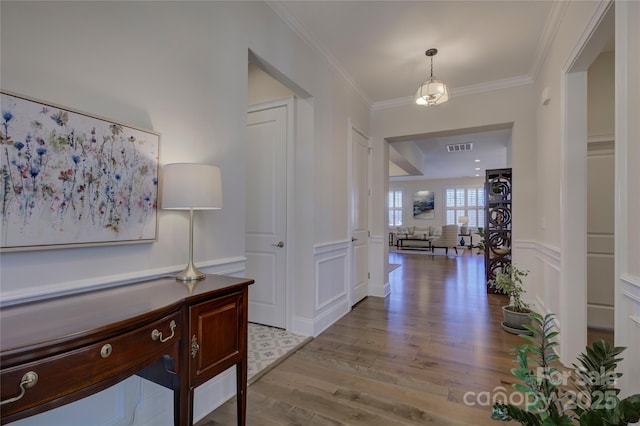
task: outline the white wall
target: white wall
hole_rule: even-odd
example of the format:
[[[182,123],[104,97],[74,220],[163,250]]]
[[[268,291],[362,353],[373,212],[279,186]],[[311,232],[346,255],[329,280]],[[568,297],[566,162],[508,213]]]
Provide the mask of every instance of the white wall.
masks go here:
[[[41,99],[161,133],[160,163],[191,161],[212,163],[221,166],[225,209],[196,215],[195,263],[210,272],[242,275],[244,268],[245,141],[246,137],[248,50],[256,53],[311,96],[299,101],[295,171],[296,175],[294,217],[296,234],[294,315],[311,330],[316,329],[315,322],[330,323],[345,312],[317,312],[315,304],[319,286],[328,285],[315,275],[316,248],[319,244],[350,241],[347,232],[347,124],[350,117],[364,130],[369,130],[369,107],[331,66],[290,29],[266,3],[255,2],[1,2],[2,89]],[[187,217],[179,212],[159,212],[158,242],[149,244],[11,253],[1,253],[0,296],[4,302],[54,293],[120,283],[181,269],[187,261]]]
[[[588,122],[588,135],[590,140],[597,138],[610,138],[614,135],[615,119],[615,52],[610,51],[601,53],[589,67],[587,75],[587,85],[588,106],[587,110]]]

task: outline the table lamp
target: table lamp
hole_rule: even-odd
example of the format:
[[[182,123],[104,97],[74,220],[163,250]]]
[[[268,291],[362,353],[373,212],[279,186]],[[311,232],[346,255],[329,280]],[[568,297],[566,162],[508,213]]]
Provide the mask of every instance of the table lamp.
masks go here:
[[[189,210],[189,264],[175,276],[177,281],[188,282],[202,280],[207,276],[195,267],[193,260],[193,210],[214,210],[222,208],[221,172],[219,168],[208,164],[186,163],[174,163],[163,166],[162,209],[173,210]]]

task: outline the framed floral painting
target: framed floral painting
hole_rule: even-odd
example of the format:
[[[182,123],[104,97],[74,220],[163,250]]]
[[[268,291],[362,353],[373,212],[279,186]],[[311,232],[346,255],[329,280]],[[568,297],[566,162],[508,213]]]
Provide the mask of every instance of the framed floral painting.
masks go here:
[[[0,146],[0,250],[28,250],[86,245],[142,242],[155,241],[157,230],[157,211],[159,134],[3,91],[1,97]]]

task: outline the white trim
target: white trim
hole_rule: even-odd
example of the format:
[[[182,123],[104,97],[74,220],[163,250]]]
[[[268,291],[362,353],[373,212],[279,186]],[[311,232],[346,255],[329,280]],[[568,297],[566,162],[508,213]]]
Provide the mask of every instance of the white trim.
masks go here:
[[[126,285],[162,277],[172,276],[184,268],[184,264],[149,269],[133,273],[119,274],[65,282],[43,287],[21,289],[7,292],[3,292],[0,303],[2,307],[80,293]],[[244,273],[246,258],[241,256],[231,258],[210,260],[196,263],[199,269],[208,269],[207,273],[226,275]]]
[[[630,291],[623,290],[622,293],[623,295],[632,300],[640,304],[640,296],[637,296],[629,292]]]
[[[602,38],[598,32],[598,28],[607,16],[607,13],[614,3],[614,0],[600,0],[598,5],[573,48],[569,54],[562,69],[563,74],[579,71],[586,71],[593,61],[602,50],[608,40],[607,38]],[[613,25],[615,21],[611,17],[611,22],[605,23]],[[597,45],[592,47],[588,44],[593,43]]]
[[[291,332],[297,334],[305,336],[314,336],[314,323],[313,319],[297,316],[294,315],[292,318]]]
[[[367,160],[367,176],[366,189],[367,193],[366,204],[366,228],[368,234],[371,227],[371,196],[371,155],[372,143],[371,139],[365,131],[359,126],[354,121],[350,116],[347,120],[348,127],[347,132],[347,161],[348,211],[347,230],[349,237],[353,236],[352,222],[353,212],[353,152],[354,144],[352,135],[354,131],[361,135],[367,142],[368,151]],[[347,259],[347,268],[348,272],[347,283],[347,299],[349,308],[354,305],[355,291],[354,285],[355,281],[355,264],[353,260],[353,243],[351,242],[349,247]],[[368,235],[366,244],[367,248],[367,269],[369,277],[371,265],[370,263],[371,247]],[[370,278],[369,278],[366,286],[368,295],[370,286]]]
[[[295,98],[292,96],[284,96],[286,97],[277,98],[252,104],[248,106],[247,110],[249,113],[261,111],[271,109],[277,108],[283,106],[290,107],[292,102]]]
[[[537,244],[538,250],[546,256],[550,258],[551,258],[559,263],[561,260],[561,252],[560,248],[544,243],[542,243],[538,242]]]
[[[640,289],[640,277],[628,274],[622,274],[620,278],[620,280],[624,283],[634,286]]]
[[[314,246],[314,256],[335,251],[342,250],[347,250],[349,246],[349,240],[342,240],[338,241],[330,242],[318,244]]]
[[[533,80],[537,80],[538,75],[548,55],[550,48],[562,21],[567,8],[570,2],[566,1],[554,1],[546,21],[545,26],[539,40],[534,54],[534,58],[529,74]]]
[[[450,88],[451,98],[459,97],[484,93],[488,92],[523,86],[530,85],[534,83],[533,79],[527,75],[523,75],[500,80],[491,81],[457,88]],[[371,107],[372,110],[379,110],[404,106],[413,105],[415,100],[413,96],[409,97],[398,98],[375,102]]]
[[[316,337],[341,318],[349,312],[350,308],[345,297],[344,300],[336,304],[317,316],[315,318],[313,322],[313,332],[312,336]]]
[[[587,140],[589,144],[603,142],[614,142],[615,140],[615,134],[603,134],[599,135],[589,135]]]
[[[607,41],[606,32],[613,23],[613,17],[609,12],[614,1],[606,0],[600,2],[566,59],[561,71],[561,180],[560,231],[561,245],[559,295],[559,316],[564,329],[560,337],[560,357],[562,362],[566,363],[574,359],[586,346],[587,313],[587,273],[586,269],[587,257],[586,216],[587,190],[586,186],[587,154],[587,71],[590,64],[601,51]]]

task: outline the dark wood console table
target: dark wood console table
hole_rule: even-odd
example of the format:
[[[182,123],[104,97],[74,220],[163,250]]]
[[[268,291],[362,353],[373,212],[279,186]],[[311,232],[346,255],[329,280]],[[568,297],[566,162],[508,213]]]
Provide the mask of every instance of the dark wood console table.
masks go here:
[[[7,423],[61,406],[103,390],[136,373],[174,391],[174,424],[181,426],[190,426],[193,421],[193,397],[195,388],[232,366],[236,365],[238,425],[244,425],[246,419],[248,287],[254,280],[208,274],[205,280],[185,285],[170,277],[2,308],[0,312],[0,368],[1,424]]]

